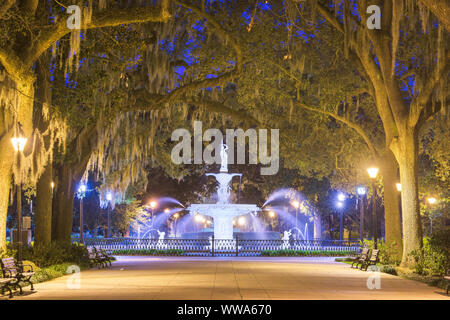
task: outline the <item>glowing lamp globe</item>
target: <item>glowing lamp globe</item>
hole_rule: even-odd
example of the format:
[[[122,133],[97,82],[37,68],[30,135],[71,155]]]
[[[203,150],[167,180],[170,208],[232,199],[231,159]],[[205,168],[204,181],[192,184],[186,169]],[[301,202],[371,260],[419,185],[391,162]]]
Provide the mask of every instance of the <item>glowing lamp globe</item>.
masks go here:
[[[106,199],[107,201],[111,201],[112,199],[112,194],[108,192],[106,195]]]
[[[339,193],[338,195],[338,199],[341,203],[342,202],[346,199],[346,197],[343,193]]]
[[[365,195],[366,193],[366,188],[364,187],[358,187],[357,189],[357,193],[360,195]]]
[[[245,225],[246,221],[245,217],[240,217],[238,220],[238,224],[242,226]]]
[[[26,143],[27,141],[27,139],[22,137],[15,137],[11,138],[11,141],[16,152],[17,151],[23,151]]]
[[[164,209],[165,214],[166,213],[170,213],[170,209],[169,208],[165,208],[167,209]]]
[[[402,190],[402,186],[401,183],[396,183],[396,187],[399,192]]]
[[[154,201],[150,201],[150,203],[149,204],[152,209],[156,207],[157,205],[158,204]]]
[[[370,167],[372,168],[368,168],[367,171],[369,175],[370,178],[374,179],[376,178],[379,171],[379,169],[375,167]]]
[[[437,202],[437,199],[433,197],[430,197],[426,200],[428,200],[429,204],[433,205],[434,204]]]
[[[299,201],[296,200],[292,202],[291,205],[297,209],[301,206],[300,205]]]
[[[269,217],[273,218],[274,216],[275,218],[275,212],[273,211],[269,211]]]

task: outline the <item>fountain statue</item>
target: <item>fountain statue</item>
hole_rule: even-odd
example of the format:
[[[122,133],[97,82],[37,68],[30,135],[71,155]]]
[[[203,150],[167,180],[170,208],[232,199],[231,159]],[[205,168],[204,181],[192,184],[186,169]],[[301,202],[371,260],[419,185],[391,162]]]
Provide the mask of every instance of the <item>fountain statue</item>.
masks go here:
[[[159,248],[164,248],[166,245],[164,243],[165,232],[163,231],[161,231],[157,230],[158,234],[158,241],[156,245]]]
[[[233,177],[243,175],[239,173],[228,173],[228,153],[227,155],[228,146],[222,143],[220,153],[221,162],[220,173],[207,173],[206,176],[214,176],[218,183],[217,194],[218,200],[216,204],[193,204],[187,208],[192,215],[199,214],[205,215],[213,218],[213,227],[215,239],[233,239],[233,219],[238,216],[247,214],[261,210],[256,205],[252,204],[234,204],[230,203],[231,182]]]
[[[290,230],[288,231],[284,231],[282,238],[283,242],[281,246],[282,249],[288,249],[290,246],[289,241],[290,235],[291,237],[292,231]]]

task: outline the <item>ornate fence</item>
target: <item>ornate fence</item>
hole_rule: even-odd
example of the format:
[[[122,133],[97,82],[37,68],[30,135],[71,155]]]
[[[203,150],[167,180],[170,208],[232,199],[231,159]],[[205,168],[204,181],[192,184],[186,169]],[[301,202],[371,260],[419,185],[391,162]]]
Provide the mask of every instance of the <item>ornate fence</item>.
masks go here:
[[[251,240],[229,239],[149,239],[123,238],[119,238],[99,239],[89,238],[84,240],[84,244],[90,247],[95,246],[103,249],[109,252],[120,250],[182,250],[185,255],[208,256],[256,256],[267,250],[274,250],[323,251],[354,252],[360,249],[359,241],[347,240],[288,240]]]

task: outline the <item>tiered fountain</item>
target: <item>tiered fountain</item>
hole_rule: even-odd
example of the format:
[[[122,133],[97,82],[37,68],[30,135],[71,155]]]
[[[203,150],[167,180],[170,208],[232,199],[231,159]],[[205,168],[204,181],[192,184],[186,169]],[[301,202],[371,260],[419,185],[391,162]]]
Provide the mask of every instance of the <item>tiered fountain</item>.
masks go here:
[[[218,183],[217,193],[218,201],[216,204],[193,204],[187,208],[191,215],[200,214],[213,218],[214,239],[226,240],[233,239],[233,219],[238,216],[256,212],[261,210],[254,204],[234,204],[230,203],[230,192],[231,188],[230,184],[233,177],[243,175],[239,173],[228,173],[228,164],[227,145],[222,144],[220,153],[221,161],[220,173],[208,173],[207,176],[214,176]]]

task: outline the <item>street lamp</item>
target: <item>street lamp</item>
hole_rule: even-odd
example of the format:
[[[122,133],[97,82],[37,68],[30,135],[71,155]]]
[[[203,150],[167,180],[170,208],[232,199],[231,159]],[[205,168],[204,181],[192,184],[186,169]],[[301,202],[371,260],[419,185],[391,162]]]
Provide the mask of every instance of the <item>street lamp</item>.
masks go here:
[[[366,188],[361,186],[357,188],[357,192],[358,196],[357,199],[359,200],[360,204],[360,238],[361,242],[363,240],[364,228],[364,197],[366,193]]]
[[[83,237],[84,233],[83,226],[83,198],[85,197],[86,189],[86,185],[82,183],[83,184],[80,184],[78,191],[78,197],[80,200],[80,243],[83,243],[84,241]]]
[[[375,183],[376,179],[379,169],[375,167],[372,167],[367,169],[368,174],[372,181],[372,188],[373,192],[372,201],[373,221],[373,230],[374,248],[377,249],[377,227],[376,206],[376,198],[377,192]]]
[[[107,227],[108,229],[107,234],[107,238],[111,238],[111,223],[110,225],[111,219],[110,220],[111,211],[111,207],[112,195],[109,191],[106,195],[107,205],[107,211],[108,209],[107,216],[108,214],[107,218],[108,222],[107,220],[108,225]]]
[[[296,209],[295,222],[295,226],[298,230],[298,211],[300,206],[300,202],[296,200],[295,200],[291,202],[291,205]]]
[[[344,203],[341,201],[337,201],[336,204],[337,208],[339,209],[340,217],[340,239],[342,242],[343,238],[343,211]],[[341,197],[340,197],[341,199],[343,198]],[[339,200],[339,196],[338,199]]]
[[[21,196],[22,188],[21,165],[21,159],[22,153],[26,144],[27,140],[26,138],[20,136],[11,138],[11,140],[13,147],[16,152],[18,172],[19,172],[18,182],[17,197],[17,205],[18,227],[17,225],[18,233],[18,260],[20,264],[22,261],[22,219]]]
[[[432,206],[437,203],[437,199],[433,197],[428,197],[430,198],[427,198],[428,203]],[[432,215],[430,212],[430,234],[432,234],[433,230],[433,224]]]
[[[174,231],[175,235],[176,238],[177,234],[177,221],[179,217],[179,213],[178,212],[174,214],[175,221],[174,224],[175,224],[174,227],[175,231],[174,229],[175,233]]]

